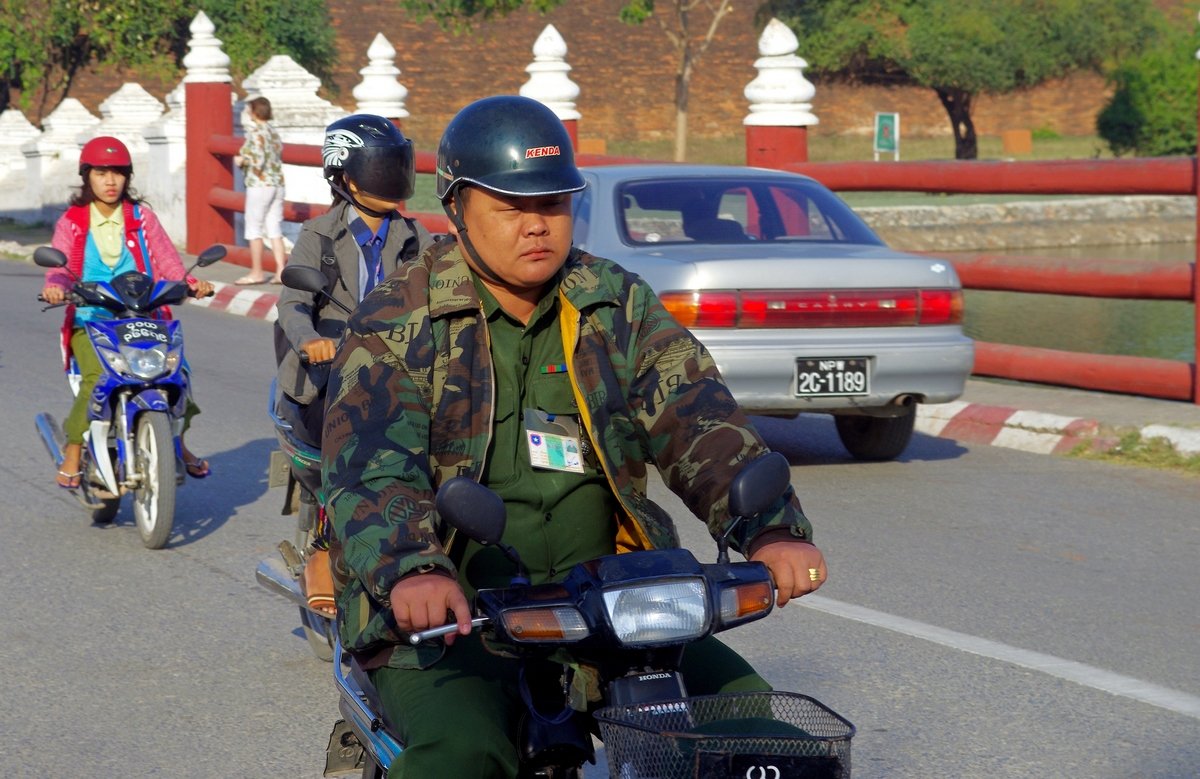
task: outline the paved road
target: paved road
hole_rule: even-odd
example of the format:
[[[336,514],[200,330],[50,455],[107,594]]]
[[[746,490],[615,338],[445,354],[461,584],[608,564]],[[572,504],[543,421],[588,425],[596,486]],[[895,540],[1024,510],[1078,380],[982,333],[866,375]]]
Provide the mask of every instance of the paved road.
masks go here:
[[[831,581],[821,594],[728,636],[778,687],[813,694],[858,724],[853,766],[857,777],[995,776],[1192,777],[1200,760],[1200,683],[1195,655],[1200,629],[1196,478],[920,436],[900,463],[858,464],[845,457],[826,418],[763,422],[764,430],[793,461],[793,478],[831,563]],[[279,491],[266,489],[265,462],[273,440],[263,412],[271,359],[268,323],[188,306],[181,311],[203,412],[189,441],[215,465],[211,480],[188,483],[181,493],[177,535],[166,550],[143,550],[126,506],[114,528],[93,528],[74,501],[51,485],[50,467],[30,420],[39,409],[64,413],[68,399],[53,349],[58,314],[37,312],[35,268],[0,261],[0,420],[9,431],[0,476],[5,492],[0,577],[7,624],[0,639],[0,766],[10,776],[320,776],[326,734],[337,712],[328,666],[310,657],[292,609],[254,584],[253,565],[291,530],[278,513]],[[702,555],[712,551],[695,522],[683,521],[686,541]]]

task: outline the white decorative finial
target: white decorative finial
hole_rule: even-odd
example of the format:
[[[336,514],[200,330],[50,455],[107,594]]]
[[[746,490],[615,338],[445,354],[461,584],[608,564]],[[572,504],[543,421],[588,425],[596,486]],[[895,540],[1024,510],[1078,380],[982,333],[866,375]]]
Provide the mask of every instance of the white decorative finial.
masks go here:
[[[581,90],[567,75],[571,67],[565,60],[567,52],[566,42],[553,25],[547,25],[533,46],[534,60],[525,70],[531,77],[519,90],[519,94],[539,101],[551,108],[561,121],[581,119],[581,114],[575,110],[575,101]]]
[[[411,115],[405,108],[405,100],[409,90],[397,79],[402,70],[395,66],[396,50],[381,33],[377,34],[367,51],[369,64],[360,70],[363,80],[351,91],[357,102],[357,111],[381,116],[391,119],[402,119]]]
[[[760,74],[744,88],[744,95],[750,102],[750,114],[745,117],[743,124],[757,126],[805,126],[818,124],[819,120],[811,111],[815,88],[803,75],[803,69],[808,66],[807,62],[795,54],[799,47],[799,42],[792,30],[774,17],[766,26],[759,40],[759,58],[753,64]]]
[[[229,71],[230,59],[221,47],[222,42],[214,36],[215,26],[203,11],[200,11],[189,26],[191,37],[188,42],[189,52],[183,59],[182,63],[187,72],[183,82],[230,82],[232,79]]]

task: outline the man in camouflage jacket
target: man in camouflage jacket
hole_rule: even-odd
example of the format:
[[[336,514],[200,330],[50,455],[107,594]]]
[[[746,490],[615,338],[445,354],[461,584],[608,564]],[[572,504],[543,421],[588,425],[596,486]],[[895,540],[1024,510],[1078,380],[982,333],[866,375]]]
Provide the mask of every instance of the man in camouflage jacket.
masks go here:
[[[507,776],[515,770],[516,751],[497,744],[513,740],[509,702],[486,686],[454,687],[466,676],[508,678],[477,647],[463,590],[473,584],[459,567],[465,543],[440,524],[433,505],[436,490],[446,479],[464,475],[489,486],[490,451],[506,422],[497,419],[497,395],[508,392],[498,376],[517,356],[495,353],[504,326],[521,338],[525,327],[547,322],[569,380],[569,404],[580,423],[580,436],[615,507],[604,552],[673,547],[680,543],[669,516],[647,498],[647,462],[655,464],[664,481],[717,536],[726,532],[728,487],[744,463],[768,451],[722,381],[709,353],[668,313],[644,281],[613,263],[570,247],[570,193],[583,187],[561,124],[544,106],[521,97],[488,98],[466,107],[448,126],[439,149],[439,189],[457,240],[443,242],[398,270],[364,300],[351,319],[331,377],[323,451],[326,494],[340,556],[339,623],[343,645],[370,672],[393,722],[399,719],[406,751],[388,776],[448,775]],[[779,590],[780,605],[821,585],[826,566],[791,489],[772,509],[733,530],[730,546],[767,564]],[[710,639],[707,674],[721,679],[714,689],[765,689],[765,682],[715,639]],[[506,179],[488,178],[489,159],[518,159],[528,148],[555,149]],[[471,127],[503,128],[508,121],[517,154],[460,138]],[[449,621],[459,626],[445,641],[408,646],[407,634]],[[531,565],[534,583],[557,574]],[[502,252],[508,234],[521,250]]]

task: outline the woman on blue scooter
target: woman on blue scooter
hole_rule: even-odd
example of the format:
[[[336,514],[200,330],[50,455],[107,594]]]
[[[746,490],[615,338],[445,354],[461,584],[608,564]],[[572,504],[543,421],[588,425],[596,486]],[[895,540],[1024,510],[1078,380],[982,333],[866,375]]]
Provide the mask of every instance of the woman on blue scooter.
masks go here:
[[[85,144],[80,155],[81,190],[56,224],[51,245],[67,254],[68,266],[47,271],[42,296],[48,304],[64,303],[74,281],[108,281],[131,269],[147,273],[156,279],[177,280],[185,278],[185,269],[178,253],[157,218],[130,187],[133,172],[130,151],[118,138],[100,135]],[[65,365],[74,357],[80,369],[81,385],[63,427],[67,439],[55,482],[63,489],[78,489],[82,476],[82,446],[87,426],[87,402],[103,370],[84,328],[86,321],[113,317],[100,308],[67,306],[62,332],[62,347]],[[182,456],[187,473],[194,478],[204,478],[212,472],[208,463],[188,450],[181,435]],[[188,276],[186,280],[194,297],[213,295],[213,284]],[[184,430],[200,409],[189,399]]]

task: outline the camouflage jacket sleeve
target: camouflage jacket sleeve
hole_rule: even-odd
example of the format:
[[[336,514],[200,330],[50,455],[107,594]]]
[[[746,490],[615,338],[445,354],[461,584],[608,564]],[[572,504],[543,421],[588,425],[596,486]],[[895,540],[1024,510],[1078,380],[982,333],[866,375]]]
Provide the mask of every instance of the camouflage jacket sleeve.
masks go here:
[[[453,570],[436,536],[428,449],[430,416],[428,403],[406,367],[411,350],[429,349],[428,316],[405,347],[399,334],[409,332],[405,321],[390,321],[385,314],[389,296],[423,286],[423,280],[386,283],[388,293],[369,295],[351,320],[344,344],[338,350],[330,380],[322,453],[327,506],[346,566],[364,592],[384,607],[395,582],[405,574],[429,564]],[[420,323],[423,317],[417,312],[408,321]]]
[[[693,513],[704,520],[714,538],[725,533],[728,523],[728,492],[731,481],[744,464],[769,450],[726,386],[707,350],[691,333],[672,318],[649,286],[639,279],[630,289],[630,316],[636,324],[634,380],[629,395],[631,406],[648,435],[652,456],[668,487],[686,503]],[[751,522],[735,528],[729,538],[732,548],[745,552],[756,535],[771,527],[790,527],[794,537],[812,540],[812,528],[791,488],[771,509]]]

